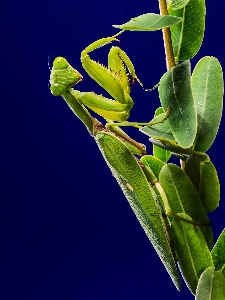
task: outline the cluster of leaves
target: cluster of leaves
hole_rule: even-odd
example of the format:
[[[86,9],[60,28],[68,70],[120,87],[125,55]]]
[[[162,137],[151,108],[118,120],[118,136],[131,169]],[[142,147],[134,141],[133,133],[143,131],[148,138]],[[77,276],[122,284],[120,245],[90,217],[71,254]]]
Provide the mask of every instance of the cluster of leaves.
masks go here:
[[[126,23],[115,27],[126,30],[145,31],[159,30],[170,25],[174,56],[177,65],[165,73],[160,80],[159,89],[159,96],[162,107],[156,110],[153,122],[157,123],[165,117],[165,111],[170,108],[169,118],[162,123],[151,126],[146,126],[139,130],[149,136],[152,143],[154,155],[143,156],[140,161],[155,174],[154,180],[149,180],[154,186],[157,181],[164,193],[156,192],[157,202],[162,204],[162,210],[169,216],[167,230],[170,237],[170,249],[174,251],[175,257],[187,285],[192,293],[196,295],[196,299],[225,299],[225,251],[225,230],[221,235],[212,251],[213,236],[211,226],[206,226],[208,221],[207,212],[212,212],[218,207],[220,196],[220,188],[216,170],[206,152],[212,145],[217,133],[222,113],[223,81],[222,71],[219,61],[213,57],[204,57],[197,63],[191,75],[190,60],[198,51],[203,41],[205,17],[205,0],[189,0],[185,1],[166,1],[169,15],[165,16],[153,14],[146,14],[132,19]],[[158,248],[164,244],[151,231],[143,218],[144,212],[135,206],[138,197],[136,193],[126,192],[129,200],[141,223],[178,289],[180,288],[180,283],[171,260],[170,251],[166,252],[165,248]],[[182,160],[182,169],[173,164],[166,164],[172,153]],[[150,210],[153,214],[153,209],[149,207],[150,203],[144,203],[141,206],[144,211]],[[130,177],[124,176],[127,181],[131,182]]]
[[[134,155],[138,153],[140,148],[135,148],[135,144],[121,129],[109,126],[105,127],[90,115],[83,104],[94,110],[87,102],[87,98],[101,106],[101,99],[94,100],[94,95],[72,91],[63,94],[64,98],[75,113],[86,125],[89,131],[94,137],[102,154],[145,232],[168,272],[177,289],[180,290],[181,284],[176,262],[188,287],[198,300],[208,299],[225,299],[225,229],[221,234],[213,248],[213,233],[207,213],[214,211],[218,207],[220,198],[220,187],[216,170],[208,155],[205,153],[212,145],[218,130],[222,113],[223,83],[222,69],[218,60],[214,57],[205,57],[199,60],[191,74],[190,60],[198,51],[203,40],[205,23],[205,0],[167,0],[168,15],[159,15],[150,13],[139,16],[122,25],[113,25],[117,28],[134,31],[155,31],[170,27],[173,51],[176,65],[162,76],[159,85],[159,95],[161,106],[156,110],[155,115],[151,123],[140,128],[141,132],[149,136],[149,140],[153,145],[153,155],[144,155],[139,159]],[[173,154],[181,160],[181,167],[167,162]],[[97,47],[93,43],[90,47],[90,52]],[[107,112],[107,120],[110,120],[110,112]],[[52,76],[52,82],[57,78]],[[106,108],[100,107],[101,112]],[[104,78],[100,78],[104,83]]]

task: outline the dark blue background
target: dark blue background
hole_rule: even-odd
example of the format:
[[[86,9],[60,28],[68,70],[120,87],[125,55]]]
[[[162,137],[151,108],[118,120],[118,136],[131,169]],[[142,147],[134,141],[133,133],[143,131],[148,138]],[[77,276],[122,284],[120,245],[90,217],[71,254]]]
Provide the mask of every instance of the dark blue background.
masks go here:
[[[95,143],[84,126],[73,114],[61,98],[51,95],[48,88],[49,73],[48,64],[48,55],[51,63],[55,56],[65,56],[73,66],[84,75],[84,81],[76,87],[82,91],[93,91],[102,94],[102,90],[81,68],[80,53],[86,46],[99,38],[110,36],[118,31],[110,25],[124,23],[131,18],[147,12],[158,12],[158,1],[130,1],[124,0],[104,1],[100,0],[92,1],[19,1],[7,0],[1,6],[0,30],[1,34],[1,93],[0,126],[1,154],[0,161],[1,193],[0,212],[1,273],[0,299],[5,300],[40,300],[82,299],[105,300],[194,299],[184,283],[180,293],[177,292],[172,282],[106,165]],[[138,75],[149,88],[155,85],[166,70],[162,35],[161,31],[149,33],[126,32],[122,35],[120,45],[127,53],[135,65]],[[207,15],[205,39],[202,47],[198,54],[192,61],[192,68],[200,58],[206,55],[214,55],[225,65],[224,52],[225,48],[220,35],[224,14],[223,9],[216,11],[216,4],[207,0]],[[157,92],[146,93],[136,84],[131,95],[136,103],[130,118],[134,121],[147,121],[152,118],[155,109],[159,104]],[[224,148],[223,144],[225,129],[223,123],[213,146],[208,152],[218,171],[222,187],[224,186],[223,170],[224,166],[223,156]],[[210,216],[216,240],[224,227],[224,190],[222,190],[220,208]],[[92,57],[106,64],[109,47],[94,52]],[[133,137],[146,144],[151,154],[151,146],[146,137],[134,129],[129,131]]]

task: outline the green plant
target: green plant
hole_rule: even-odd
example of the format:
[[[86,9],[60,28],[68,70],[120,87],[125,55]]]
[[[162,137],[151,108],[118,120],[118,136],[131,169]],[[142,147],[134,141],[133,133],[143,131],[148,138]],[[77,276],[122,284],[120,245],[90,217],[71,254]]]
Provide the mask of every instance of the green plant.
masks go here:
[[[197,299],[225,299],[225,231],[223,231],[213,249],[213,233],[207,213],[215,210],[219,206],[220,188],[216,170],[209,157],[205,152],[211,147],[218,131],[222,112],[223,84],[222,70],[219,61],[213,57],[205,57],[199,60],[192,74],[190,70],[190,60],[199,51],[204,35],[205,13],[205,0],[159,0],[160,8],[160,15],[150,13],[134,18],[122,25],[113,25],[122,30],[112,37],[104,38],[89,45],[81,54],[81,61],[86,72],[114,98],[109,99],[91,92],[81,92],[71,88],[83,78],[64,58],[59,57],[54,60],[50,81],[52,93],[57,96],[62,95],[69,106],[86,126],[89,132],[94,138],[105,160],[121,188],[130,205],[168,272],[177,289],[180,290],[180,278],[175,264],[178,263],[182,275],[188,287]],[[90,52],[117,40],[117,36],[127,30],[136,31],[148,31],[163,30],[164,41],[168,71],[161,77],[158,87],[161,106],[157,109],[151,123],[137,123],[127,121],[134,102],[130,96],[130,86],[135,78],[143,86],[136,74],[132,63],[127,55],[118,47],[111,47],[106,68],[88,57]],[[153,145],[153,155],[146,155],[145,146],[132,139],[120,127],[123,126],[134,126],[149,137]],[[172,154],[181,160],[181,167],[167,162]],[[107,121],[105,126],[91,115],[89,110],[94,111]],[[139,160],[136,155],[142,156]]]

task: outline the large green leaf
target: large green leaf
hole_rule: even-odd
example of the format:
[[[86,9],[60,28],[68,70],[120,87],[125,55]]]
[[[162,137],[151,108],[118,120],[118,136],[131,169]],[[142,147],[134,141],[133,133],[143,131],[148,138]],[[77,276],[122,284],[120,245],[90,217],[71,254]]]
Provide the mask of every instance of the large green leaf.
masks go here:
[[[178,258],[178,263],[184,279],[187,285],[193,294],[195,293],[200,276],[204,270],[213,265],[212,257],[206,243],[201,231],[198,226],[194,226],[194,225],[183,220],[174,218],[172,222],[172,228],[174,236],[174,240],[177,258]],[[183,218],[191,221],[192,219],[187,215],[182,213],[182,214],[177,215]]]
[[[215,271],[214,267],[209,267],[204,271],[200,277],[199,282],[197,288],[195,300],[224,300],[225,298],[225,279],[221,272],[219,271]]]
[[[218,207],[220,198],[220,186],[218,177],[216,169],[211,161],[209,162],[201,163],[201,167],[200,184],[199,193],[206,210],[206,211],[211,212],[215,210]]]
[[[218,176],[215,168],[212,162],[207,160],[206,161],[202,161],[200,156],[195,155],[197,154],[192,154],[187,160],[185,166],[185,171],[188,176],[192,182],[199,194],[203,204],[207,212],[212,212],[218,207],[220,198],[220,186]]]
[[[197,64],[193,72],[191,80],[192,91],[197,111],[198,121],[198,125],[196,139],[194,145],[194,149],[197,151],[204,152],[208,150],[212,144],[216,136],[219,126],[222,113],[223,99],[223,77],[221,65],[217,59],[213,57],[203,57]]]
[[[212,256],[215,268],[215,270],[221,270],[225,278],[225,229],[224,229],[218,239],[212,250]]]
[[[126,30],[137,31],[154,31],[169,27],[178,23],[182,21],[182,18],[180,17],[166,15],[164,16],[157,14],[151,13],[147,13],[131,19],[130,21],[121,25],[113,25],[113,28],[114,27]]]
[[[99,131],[96,135],[96,141],[113,175],[116,179],[135,214],[140,223],[167,270],[177,289],[180,289],[180,281],[173,256],[170,248],[168,236],[165,223],[160,210],[159,204],[155,198],[155,194],[152,190],[137,160],[121,140],[110,133],[103,131]]]
[[[182,17],[183,21],[176,25],[171,28],[171,32],[174,55],[177,61],[182,61],[187,60],[193,57],[198,51],[202,43],[203,38],[204,34],[205,22],[205,0],[190,0],[186,6],[178,10],[170,10],[169,13],[172,16]]]
[[[198,192],[199,192],[200,185],[200,181],[201,169],[200,171],[201,165],[201,160],[199,156],[193,153],[194,154],[190,155],[186,161],[185,165],[185,169],[184,170],[186,174],[187,174],[189,178],[192,182]]]
[[[190,0],[167,0],[167,6],[169,13],[171,10],[172,9],[180,9],[184,7],[189,1]]]
[[[209,223],[209,220],[207,214],[199,196],[194,186],[184,171],[177,166],[173,164],[168,164],[163,166],[159,175],[159,181],[165,192],[168,199],[169,205],[173,214],[184,213],[188,215],[196,222],[205,224]],[[211,226],[199,226],[204,236],[209,248],[212,248],[213,236]]]
[[[184,148],[188,148],[192,146],[196,136],[197,128],[197,115],[192,94],[190,80],[190,61],[186,61],[174,67],[163,75],[160,81],[159,90],[160,99],[162,106],[165,111],[170,107],[170,113],[168,119],[172,133],[175,139],[180,146]]]

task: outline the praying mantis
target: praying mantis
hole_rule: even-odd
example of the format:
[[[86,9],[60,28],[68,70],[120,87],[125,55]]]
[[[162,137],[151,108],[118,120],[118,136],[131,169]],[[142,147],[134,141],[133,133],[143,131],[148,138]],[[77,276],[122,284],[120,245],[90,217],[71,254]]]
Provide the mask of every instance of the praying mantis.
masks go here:
[[[109,99],[91,92],[82,92],[76,91],[76,94],[70,90],[72,86],[76,84],[82,80],[82,75],[76,70],[62,57],[57,57],[54,61],[50,80],[51,86],[50,88],[53,95],[57,96],[60,95],[64,96],[67,91],[71,92],[78,102],[106,119],[120,122],[125,121],[129,118],[130,112],[133,106],[133,101],[130,95],[130,89],[131,83],[136,79],[142,85],[140,81],[136,76],[134,67],[130,59],[122,49],[118,47],[112,47],[108,55],[108,68],[95,61],[90,58],[89,53],[97,49],[114,41],[119,41],[116,37],[118,34],[111,37],[100,39],[91,44],[81,52],[81,58],[82,66],[89,75],[95,81],[111,95],[114,99]]]
[[[145,123],[127,122],[134,104],[130,95],[132,84],[135,80],[145,89],[142,83],[137,76],[133,65],[130,59],[124,51],[118,47],[111,47],[108,56],[108,68],[90,58],[89,53],[118,40],[117,37],[122,31],[114,36],[100,39],[92,43],[81,52],[81,64],[90,77],[111,95],[112,99],[90,92],[81,92],[72,88],[83,79],[82,75],[68,63],[64,57],[58,57],[54,60],[50,78],[50,89],[53,95],[62,96],[70,107],[83,122],[93,136],[106,162],[117,181],[140,223],[171,277],[178,290],[180,289],[180,281],[176,266],[177,256],[173,253],[174,241],[179,251],[179,243],[175,241],[177,237],[183,234],[183,227],[187,226],[186,231],[196,234],[204,247],[210,266],[212,266],[209,249],[212,243],[212,235],[211,224],[200,198],[191,181],[182,169],[172,164],[167,165],[155,158],[147,157],[145,146],[133,140],[119,126],[133,126],[139,128],[163,123],[169,116],[170,109],[165,104],[159,119]],[[90,115],[89,109],[107,120],[105,127]],[[160,169],[156,175],[152,170],[155,164],[159,165]],[[192,289],[196,288],[198,280],[195,280]],[[134,154],[142,156],[140,161]],[[180,250],[182,254],[186,244],[183,243],[184,247]],[[174,108],[170,108],[172,113]]]
[[[112,97],[110,99],[92,92],[82,92],[71,88],[83,79],[82,75],[62,57],[58,57],[54,60],[50,78],[50,89],[53,95],[63,97],[76,116],[83,122],[94,139],[103,157],[145,232],[159,256],[177,289],[180,290],[181,284],[176,264],[178,263],[183,277],[192,293],[200,295],[209,281],[207,276],[210,272],[215,291],[220,284],[225,292],[225,285],[223,269],[224,261],[218,247],[212,256],[210,251],[213,244],[212,224],[206,214],[215,210],[219,204],[220,196],[220,187],[216,169],[205,152],[211,147],[217,133],[222,112],[223,82],[222,70],[219,62],[216,58],[207,56],[201,59],[191,73],[190,59],[197,53],[200,44],[193,44],[193,35],[188,35],[196,25],[195,32],[199,32],[199,41],[203,40],[205,9],[204,1],[199,1],[198,9],[194,0],[170,3],[173,11],[172,15],[145,14],[135,18],[124,24],[113,26],[122,30],[114,36],[100,39],[87,46],[81,53],[81,63],[86,73]],[[134,102],[131,96],[131,85],[136,81],[146,90],[136,74],[135,69],[128,55],[121,48],[113,46],[108,53],[108,67],[104,66],[90,58],[90,53],[113,42],[118,42],[118,36],[126,30],[137,31],[154,31],[172,27],[172,39],[166,52],[166,58],[178,55],[175,61],[162,76],[159,83],[153,89],[158,86],[161,105],[156,111],[152,121],[145,123],[132,122],[128,121]],[[153,147],[153,155],[146,155],[146,147],[131,138],[120,128],[124,126],[134,126],[149,137]],[[181,160],[181,167],[167,161],[173,154]],[[105,126],[93,117],[90,110],[107,120]],[[180,17],[180,9],[183,9],[182,18],[176,16],[176,8]],[[196,10],[201,17],[196,24]],[[222,278],[214,281],[214,274]],[[215,294],[224,296],[223,290]],[[180,22],[183,22],[177,27],[173,27]],[[222,238],[219,244],[224,245]],[[136,155],[141,156],[140,160]],[[206,277],[202,280],[205,273]]]
[[[116,40],[118,42],[117,36],[125,30],[122,30],[114,36],[100,39],[92,43],[81,52],[81,58],[82,66],[89,75],[95,81],[112,96],[113,99],[111,99],[98,95],[93,92],[81,92],[71,88],[83,79],[82,75],[68,63],[66,59],[62,57],[58,57],[54,60],[50,78],[50,89],[53,95],[57,96],[62,95],[66,101],[66,99],[72,96],[82,107],[86,107],[107,120],[106,127],[119,126],[132,126],[140,128],[142,126],[153,124],[150,122],[144,123],[126,122],[130,115],[130,112],[133,107],[134,103],[130,95],[131,87],[135,80],[144,88],[142,83],[137,76],[133,64],[125,52],[121,48],[113,46],[110,50],[108,56],[108,68],[90,58],[89,53]],[[168,117],[168,113],[164,119]],[[119,123],[114,123],[115,121]]]
[[[108,68],[90,58],[89,53],[114,41],[119,41],[116,37],[125,31],[123,30],[113,36],[100,39],[92,43],[81,52],[81,62],[83,67],[90,77],[94,80],[111,95],[113,99],[109,99],[93,92],[82,92],[72,89],[73,86],[80,82],[83,78],[81,74],[68,63],[66,59],[62,57],[58,57],[54,60],[50,78],[50,89],[53,95],[58,96],[62,96],[70,106],[72,101],[72,108],[78,116],[82,119],[87,126],[87,121],[94,120],[87,110],[86,107],[106,119],[107,123],[105,129],[113,132],[116,136],[120,137],[132,153],[141,155],[146,154],[145,145],[138,143],[132,139],[123,131],[119,128],[114,130],[114,126],[132,126],[140,128],[147,125],[150,126],[162,123],[168,118],[170,109],[167,110],[159,121],[152,121],[145,123],[129,122],[126,120],[130,117],[130,112],[133,107],[134,103],[130,95],[131,89],[131,85],[135,80],[144,88],[142,83],[137,76],[133,65],[130,59],[127,55],[121,48],[113,46],[110,50],[108,56]],[[202,226],[210,226],[212,223],[206,223],[190,222]],[[93,124],[89,124],[91,129]],[[99,133],[94,133],[95,136]]]
[[[128,136],[120,129],[114,130],[113,126],[131,126],[138,127],[155,125],[163,122],[169,117],[169,108],[160,121],[155,122],[153,121],[145,123],[128,122],[130,111],[133,107],[134,103],[130,95],[131,89],[131,85],[135,80],[144,88],[142,83],[137,76],[133,64],[125,52],[121,48],[113,46],[110,50],[108,56],[108,68],[90,58],[89,53],[114,41],[118,41],[117,36],[121,34],[124,30],[122,30],[114,36],[100,39],[92,43],[81,52],[81,58],[82,66],[89,75],[95,81],[111,95],[114,99],[109,99],[93,92],[81,92],[71,88],[83,79],[82,75],[68,63],[66,59],[62,57],[58,57],[54,60],[50,78],[50,88],[53,95],[58,96],[62,95],[65,100],[71,104],[71,98],[74,110],[74,103],[78,104],[80,111],[77,108],[75,108],[75,112],[80,118],[80,112],[90,117],[89,113],[85,107],[86,107],[106,119],[107,123],[105,127],[117,136],[122,137],[123,141],[132,153],[141,155],[146,154],[144,145],[137,143]],[[191,221],[192,224],[203,226],[210,226],[212,223],[200,223]],[[98,140],[98,131],[94,135]],[[139,152],[134,152],[133,145]],[[129,188],[132,190],[132,186],[127,182]],[[157,185],[153,179],[152,185]],[[162,198],[165,198],[163,191]],[[167,213],[172,215],[172,212]]]

